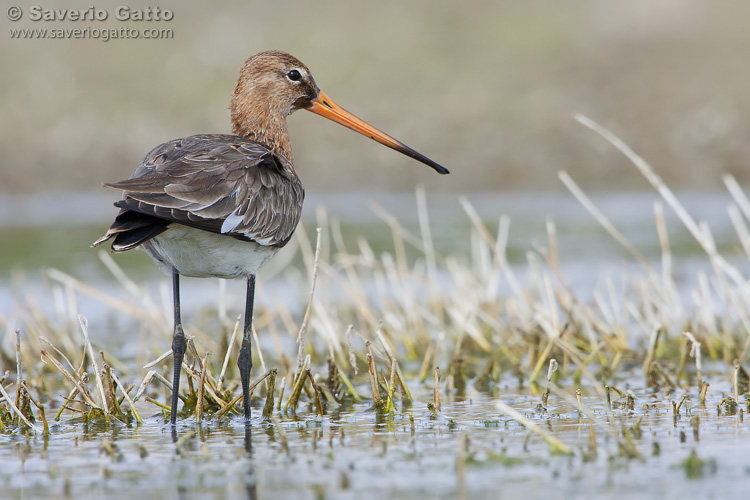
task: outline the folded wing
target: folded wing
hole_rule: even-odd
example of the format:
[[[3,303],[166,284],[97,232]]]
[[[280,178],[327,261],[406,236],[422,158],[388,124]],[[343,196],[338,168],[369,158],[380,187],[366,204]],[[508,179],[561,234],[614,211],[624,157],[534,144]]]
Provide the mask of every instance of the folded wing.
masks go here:
[[[258,142],[231,135],[199,135],[171,141],[154,148],[144,159],[130,179],[104,185],[125,191],[123,199],[115,204],[121,211],[107,233],[93,244],[97,245],[114,236],[113,251],[123,251],[134,247],[163,232],[172,222],[269,246],[282,247],[288,242],[300,218],[304,192],[302,186],[289,161]]]

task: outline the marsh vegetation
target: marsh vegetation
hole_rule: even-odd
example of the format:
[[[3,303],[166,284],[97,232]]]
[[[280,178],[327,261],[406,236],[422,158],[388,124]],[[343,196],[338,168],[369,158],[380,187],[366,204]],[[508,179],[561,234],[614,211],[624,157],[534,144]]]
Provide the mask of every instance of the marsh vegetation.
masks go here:
[[[555,216],[546,219],[546,240],[533,242],[520,263],[508,260],[509,217],[486,222],[468,199],[460,199],[468,232],[468,252],[441,252],[436,245],[424,190],[417,190],[418,224],[410,229],[384,207],[375,209],[390,237],[385,250],[375,250],[365,238],[344,237],[340,222],[319,210],[314,230],[296,232],[297,250],[265,279],[290,282],[281,295],[270,286],[256,313],[253,419],[249,427],[242,423],[235,363],[239,322],[225,287],[214,305],[187,312],[189,345],[175,442],[168,425],[171,313],[169,302],[136,282],[106,253],[97,254],[118,284],[116,293],[90,285],[84,277],[53,269],[46,270],[45,292],[17,291],[15,324],[5,317],[0,431],[3,490],[12,496],[131,497],[260,497],[266,493],[289,498],[415,498],[494,498],[499,494],[580,498],[593,495],[632,498],[739,494],[750,470],[746,358],[750,336],[748,274],[750,202],[731,176],[723,177],[729,196],[727,216],[736,232],[734,245],[718,249],[709,225],[695,220],[649,165],[611,134],[586,118],[578,118],[627,155],[660,195],[653,207],[653,227],[660,245],[659,259],[648,258],[563,171],[561,180],[623,251],[620,271],[602,278],[584,292],[564,265]],[[701,266],[678,266],[669,234],[686,229],[704,253]],[[128,320],[110,321],[105,314],[90,324],[77,307],[83,296]],[[668,225],[667,212],[675,213],[680,226]]]

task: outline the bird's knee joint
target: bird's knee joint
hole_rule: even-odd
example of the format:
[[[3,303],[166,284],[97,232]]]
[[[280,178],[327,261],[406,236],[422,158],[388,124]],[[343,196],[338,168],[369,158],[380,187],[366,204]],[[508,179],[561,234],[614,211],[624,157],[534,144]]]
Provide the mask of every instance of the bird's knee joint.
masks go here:
[[[178,354],[182,354],[186,351],[187,343],[184,334],[180,335],[181,334],[177,334],[173,337],[172,348],[172,352]]]
[[[252,358],[251,353],[249,349],[243,347],[240,351],[237,363],[240,370],[248,369],[248,370],[252,368]]]

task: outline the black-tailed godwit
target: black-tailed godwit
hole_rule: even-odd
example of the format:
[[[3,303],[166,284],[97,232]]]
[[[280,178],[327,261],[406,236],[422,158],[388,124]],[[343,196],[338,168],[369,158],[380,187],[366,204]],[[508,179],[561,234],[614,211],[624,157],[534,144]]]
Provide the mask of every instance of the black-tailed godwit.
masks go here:
[[[111,227],[93,246],[113,238],[112,251],[119,252],[139,247],[172,276],[174,297],[174,332],[172,345],[174,366],[170,421],[176,423],[180,374],[186,343],[181,321],[178,276],[229,278],[246,277],[247,285],[244,331],[238,362],[243,393],[244,416],[250,418],[248,386],[251,367],[251,328],[256,273],[278,250],[288,243],[299,221],[304,197],[304,189],[293,166],[286,116],[299,109],[306,109],[347,127],[429,166],[442,174],[448,174],[447,169],[354,116],[337,105],[320,90],[307,67],[291,55],[277,51],[268,51],[251,56],[242,67],[231,102],[231,118],[234,135],[205,134],[172,140],[149,151],[130,179],[104,186],[124,190],[124,198],[114,204],[121,209]]]

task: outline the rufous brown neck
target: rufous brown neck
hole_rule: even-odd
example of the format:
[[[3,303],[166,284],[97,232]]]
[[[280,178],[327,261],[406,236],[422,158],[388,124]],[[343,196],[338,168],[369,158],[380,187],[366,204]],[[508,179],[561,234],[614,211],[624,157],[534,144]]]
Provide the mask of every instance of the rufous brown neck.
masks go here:
[[[238,83],[232,98],[230,108],[233,133],[240,136],[260,142],[275,152],[281,154],[292,163],[292,150],[286,120],[289,110],[284,108],[284,100],[275,99],[265,91],[262,85],[250,84],[241,80]]]

